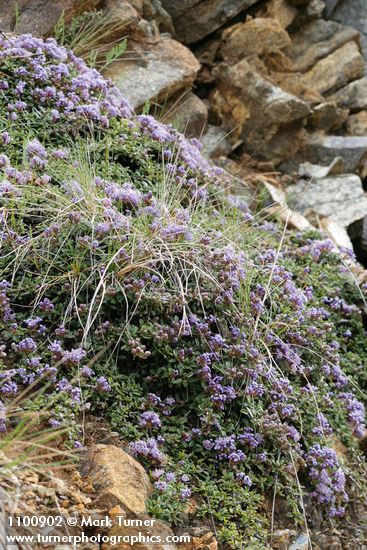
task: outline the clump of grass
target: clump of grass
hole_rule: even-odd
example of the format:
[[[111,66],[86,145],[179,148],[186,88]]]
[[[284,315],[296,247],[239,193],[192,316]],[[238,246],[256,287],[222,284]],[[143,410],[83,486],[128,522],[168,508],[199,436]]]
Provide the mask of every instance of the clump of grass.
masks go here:
[[[120,20],[112,13],[105,13],[102,11],[93,10],[81,13],[69,21],[65,19],[64,13],[56,25],[52,34],[60,45],[64,45],[74,52],[75,55],[85,60],[89,67],[95,67],[101,70],[105,69],[115,61],[121,58],[126,51],[127,47],[127,40],[125,37],[127,30],[126,24],[122,24]]]

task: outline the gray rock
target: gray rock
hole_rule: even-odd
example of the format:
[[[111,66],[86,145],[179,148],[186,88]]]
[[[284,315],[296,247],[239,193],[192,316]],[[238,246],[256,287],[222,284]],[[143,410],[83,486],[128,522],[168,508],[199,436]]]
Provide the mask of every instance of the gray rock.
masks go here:
[[[189,91],[170,101],[164,106],[164,110],[162,118],[162,122],[166,123],[171,123],[188,137],[195,137],[200,138],[204,132],[207,126],[208,112],[207,106],[205,104],[201,99],[190,91]]]
[[[346,43],[352,40],[358,41],[359,32],[354,29],[344,26],[334,21],[327,21],[320,19],[308,23],[291,36],[292,44],[286,51],[287,55],[292,59],[296,71],[304,72],[309,69],[319,60],[327,56]]]
[[[352,110],[362,110],[367,108],[367,76],[350,83],[344,87],[334,94],[328,97],[328,100],[336,101],[339,106]]]
[[[325,166],[317,165],[307,162],[300,164],[298,169],[298,173],[299,177],[304,178],[314,178],[319,179],[324,178],[330,175],[337,175],[342,173],[344,169],[343,161],[341,157],[337,157],[329,166]]]
[[[0,0],[0,29],[3,31],[15,31],[18,33],[30,33],[37,36],[41,36],[48,35],[52,30],[63,14],[67,20],[77,13],[80,8],[81,4],[79,0],[59,0],[56,2],[53,0]],[[101,0],[87,0],[83,5],[83,10],[99,6],[102,2]]]
[[[351,81],[362,77],[364,72],[364,61],[359,48],[355,41],[350,41],[345,44],[324,58],[320,60],[309,70],[305,73],[302,80],[304,85],[322,94],[335,91],[345,86]]]
[[[367,59],[367,4],[366,0],[340,0],[332,14],[332,18],[337,21],[355,28],[361,33],[361,44],[365,59]],[[367,73],[367,66],[366,71]]]
[[[307,160],[315,164],[328,165],[337,157],[342,157],[346,171],[352,173],[358,170],[367,152],[367,136],[324,136],[324,137],[316,135],[310,137],[308,141],[300,153],[300,160]]]
[[[328,18],[332,13],[339,2],[341,0],[325,0],[326,8],[325,14]]]
[[[181,41],[187,43],[195,43],[216,30],[241,12],[255,4],[258,0],[188,0],[184,1],[180,0],[161,0],[163,6],[167,12],[171,15],[175,28],[177,38]]]
[[[309,537],[307,533],[301,533],[294,542],[290,545],[288,550],[308,550],[310,547],[310,542]]]
[[[232,151],[232,147],[228,139],[228,134],[225,129],[213,125],[209,125],[206,133],[202,136],[200,141],[203,145],[203,149],[202,151],[205,156],[212,158],[216,158],[220,156],[226,156]]]
[[[337,106],[336,102],[324,102],[314,107],[313,111],[308,120],[309,124],[315,129],[320,129],[326,131],[335,130],[341,128],[346,121],[349,113],[348,109],[343,109]]]
[[[165,100],[180,90],[190,88],[200,67],[199,63],[193,54],[184,46],[171,38],[162,36],[159,41],[149,45],[145,45],[129,42],[129,57],[134,60],[122,60],[114,63],[104,72],[104,76],[111,78],[117,87],[129,101],[134,108],[138,108],[144,105],[147,101],[160,100]]]
[[[367,199],[364,194],[361,180],[357,175],[351,174],[345,174],[343,175],[333,176],[309,181],[305,180],[301,180],[295,185],[289,187],[287,201],[290,207],[304,215],[307,219],[322,218],[326,218],[342,227],[346,228],[356,221],[362,219],[367,215]]]

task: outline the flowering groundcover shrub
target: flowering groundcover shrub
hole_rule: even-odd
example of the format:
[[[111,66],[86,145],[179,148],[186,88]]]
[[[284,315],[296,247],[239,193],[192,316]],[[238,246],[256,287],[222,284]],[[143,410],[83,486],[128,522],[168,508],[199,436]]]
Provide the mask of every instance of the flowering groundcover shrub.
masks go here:
[[[251,214],[245,205],[226,194],[227,177],[201,157],[199,144],[146,115],[136,116],[108,81],[54,41],[25,36],[0,37],[0,197],[1,249],[0,266],[1,358],[0,391],[2,408],[26,386],[46,384],[46,391],[27,405],[32,411],[48,406],[50,427],[69,425],[69,445],[83,445],[79,422],[83,410],[105,415],[125,439],[128,449],[149,471],[156,490],[149,503],[150,513],[175,523],[183,520],[191,497],[197,499],[197,516],[214,519],[221,542],[229,548],[265,548],[267,533],[267,498],[275,493],[287,499],[294,520],[302,521],[309,494],[313,506],[335,519],[346,514],[348,473],[362,468],[357,442],[364,429],[363,392],[367,383],[362,362],[366,351],[363,313],[356,304],[364,300],[329,243],[314,233],[297,235]],[[349,462],[343,462],[333,448],[340,439],[350,450]],[[0,416],[0,427],[4,433],[12,427],[4,412]]]

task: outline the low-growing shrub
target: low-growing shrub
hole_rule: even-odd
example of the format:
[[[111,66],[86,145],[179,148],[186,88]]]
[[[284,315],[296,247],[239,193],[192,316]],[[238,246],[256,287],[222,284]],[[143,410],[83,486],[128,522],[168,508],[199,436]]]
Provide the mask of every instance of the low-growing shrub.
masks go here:
[[[230,179],[201,156],[198,141],[189,140],[147,115],[135,116],[113,87],[94,70],[50,39],[43,41],[30,36],[0,38],[0,137],[3,151],[0,157],[1,244],[0,287],[2,366],[0,393],[4,402],[41,377],[49,379],[49,393],[28,406],[41,409],[49,398],[54,404],[48,420],[51,427],[68,425],[70,445],[82,446],[77,416],[87,411],[105,415],[125,439],[130,452],[147,467],[156,488],[148,509],[158,517],[179,523],[185,516],[190,498],[198,500],[198,515],[215,520],[219,538],[230,548],[262,548],[266,542],[266,499],[274,493],[285,497],[298,520],[305,513],[301,491],[307,490],[316,506],[332,517],[343,516],[348,498],[346,490],[347,463],[342,464],[334,448],[335,437],[348,444],[351,454],[358,456],[356,440],[364,431],[364,411],[359,390],[366,387],[361,359],[365,351],[363,312],[352,302],[363,299],[330,243],[316,233],[296,234],[250,213],[246,205],[229,194]],[[2,431],[10,427],[5,415],[1,419]]]

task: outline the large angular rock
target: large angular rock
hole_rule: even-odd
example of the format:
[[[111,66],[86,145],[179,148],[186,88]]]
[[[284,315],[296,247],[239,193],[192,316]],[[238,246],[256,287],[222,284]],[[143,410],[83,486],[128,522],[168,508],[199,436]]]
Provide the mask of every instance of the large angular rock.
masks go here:
[[[358,111],[367,108],[367,76],[350,83],[344,87],[334,94],[328,97],[329,100],[336,101],[339,106],[352,110]]]
[[[290,39],[287,33],[275,19],[258,17],[245,22],[246,23],[239,23],[223,31],[222,36],[222,43],[220,49],[220,53],[223,59],[229,64],[233,64],[244,58],[256,55],[262,55],[266,53],[276,52],[290,45]]]
[[[360,52],[358,45],[353,41],[347,43],[316,63],[309,71],[304,74],[303,81],[306,86],[313,89],[322,94],[335,91],[341,88],[353,80],[362,77],[364,72],[364,60]]]
[[[241,12],[255,4],[259,0],[184,0],[161,0],[163,6],[173,19],[177,38],[184,43],[193,43],[198,41],[212,33]]]
[[[194,137],[198,138],[202,136],[207,126],[208,112],[206,104],[197,96],[190,91],[182,94],[177,98],[174,98],[164,105],[164,110],[162,116],[162,122],[172,124],[189,138]]]
[[[104,76],[112,80],[134,108],[142,107],[147,101],[165,100],[180,90],[190,88],[200,68],[199,63],[193,54],[184,46],[175,40],[168,37],[161,37],[159,41],[152,44],[140,44],[129,41],[129,48],[128,59],[115,62],[104,72]]]
[[[289,156],[297,151],[298,144],[295,135],[303,125],[303,120],[310,112],[309,106],[297,97],[287,93],[267,80],[258,73],[254,69],[246,60],[242,60],[231,67],[223,63],[218,66],[216,70],[218,85],[211,98],[213,110],[224,127],[228,130],[230,139],[234,142],[239,139],[243,139],[248,150],[276,162]],[[292,144],[292,148],[284,148],[278,138],[283,129],[288,132]],[[277,158],[271,158],[272,151],[276,152]]]
[[[142,466],[128,454],[121,449],[113,445],[108,445],[98,444],[90,448],[85,461],[82,466],[82,475],[90,480],[96,491],[96,499],[94,503],[95,507],[109,510],[119,505],[125,512],[142,513],[145,511],[145,502],[151,493],[152,489],[148,476]]]
[[[339,0],[339,1],[335,9],[332,13],[332,18],[345,24],[349,25],[359,31],[361,35],[361,44],[365,59],[367,59],[367,2],[364,0]],[[367,73],[367,66],[366,71]]]
[[[316,218],[326,218],[344,228],[346,228],[356,221],[364,218],[367,214],[367,199],[364,193],[361,180],[357,175],[351,174],[342,174],[344,175],[330,176],[325,178],[308,180],[301,180],[295,185],[288,188],[288,205],[302,214],[307,218],[313,220]]]
[[[359,34],[354,28],[344,26],[336,22],[319,19],[307,24],[297,31],[292,37],[292,44],[287,50],[287,55],[292,59],[294,66],[294,70],[304,72],[311,68],[316,62],[332,53],[334,51],[348,42],[353,40],[358,42]]]
[[[300,153],[302,160],[307,160],[315,164],[328,165],[337,157],[342,157],[345,171],[352,173],[357,171],[360,167],[367,153],[367,136],[336,136],[330,135],[326,136],[312,135]]]
[[[55,2],[54,0],[0,0],[0,29],[3,31],[16,31],[18,33],[30,33],[39,36],[44,36],[50,34],[52,30],[63,14],[67,20],[80,11],[84,11],[90,8],[97,7],[102,3],[102,0],[88,0],[82,3],[78,0],[59,0]]]

